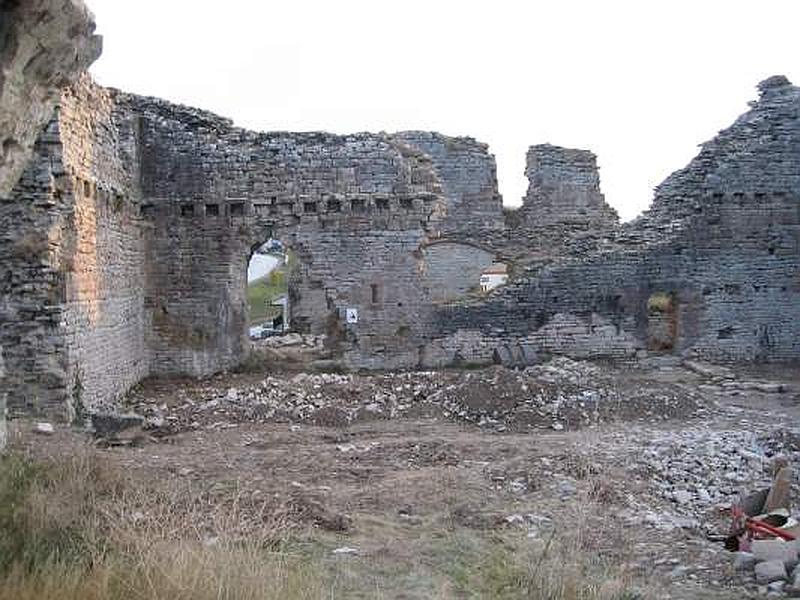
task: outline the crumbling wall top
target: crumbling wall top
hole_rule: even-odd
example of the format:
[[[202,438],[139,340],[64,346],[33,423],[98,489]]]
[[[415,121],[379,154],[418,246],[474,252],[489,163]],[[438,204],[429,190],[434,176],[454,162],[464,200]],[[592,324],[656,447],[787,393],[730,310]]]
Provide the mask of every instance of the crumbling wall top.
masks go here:
[[[529,186],[521,209],[529,226],[544,226],[562,224],[586,224],[598,229],[606,229],[618,225],[617,212],[607,204],[601,190],[596,155],[588,150],[566,148],[548,144],[530,146],[527,154],[525,173],[529,180]]]
[[[35,140],[45,122],[49,119],[61,89],[74,82],[85,69],[100,56],[102,38],[94,34],[95,24],[94,17],[81,0],[29,0],[22,2],[1,2],[0,8],[0,198],[8,196],[30,157]]]

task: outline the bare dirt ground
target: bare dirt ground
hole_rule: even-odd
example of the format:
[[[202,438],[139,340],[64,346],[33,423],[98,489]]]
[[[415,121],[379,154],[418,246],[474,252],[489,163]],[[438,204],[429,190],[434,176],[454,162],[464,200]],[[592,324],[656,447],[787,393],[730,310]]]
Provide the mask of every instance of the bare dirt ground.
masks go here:
[[[281,516],[296,550],[323,562],[335,580],[336,598],[382,598],[548,597],[516,594],[505,563],[532,560],[554,569],[553,556],[572,569],[571,578],[622,582],[628,592],[618,598],[744,598],[762,595],[751,574],[734,572],[730,554],[706,535],[724,531],[728,520],[722,511],[739,493],[768,483],[770,458],[780,452],[796,464],[800,454],[800,372],[786,369],[735,373],[705,365],[654,364],[649,367],[625,368],[558,359],[522,372],[501,369],[362,375],[275,373],[230,374],[203,381],[153,381],[142,386],[129,397],[130,408],[147,417],[148,431],[133,444],[102,449],[108,459],[148,485],[186,485],[211,501],[236,503],[255,520]],[[34,436],[28,422],[12,423],[12,445],[40,454],[62,453],[87,439],[86,434],[59,427],[53,436]]]

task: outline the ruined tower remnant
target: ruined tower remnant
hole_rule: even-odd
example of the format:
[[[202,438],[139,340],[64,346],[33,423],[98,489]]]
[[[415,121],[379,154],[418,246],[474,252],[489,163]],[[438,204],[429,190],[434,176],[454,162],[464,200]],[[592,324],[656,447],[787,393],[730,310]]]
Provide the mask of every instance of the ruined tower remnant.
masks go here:
[[[23,2],[0,2],[0,199],[8,195],[30,157],[34,142],[42,127],[49,118],[62,88],[68,86],[99,57],[103,40],[94,33],[95,25],[94,18],[81,0],[27,0]]]
[[[529,226],[538,227],[560,224],[587,225],[602,229],[617,226],[618,216],[615,210],[607,204],[600,190],[600,181],[595,153],[587,150],[565,148],[548,144],[530,146],[526,158],[526,175],[530,182],[521,212]]]
[[[31,156],[36,138],[51,115],[62,88],[72,83],[100,55],[102,38],[94,34],[95,24],[93,16],[81,0],[28,0],[21,2],[0,2],[0,209],[2,214],[14,214],[16,200],[8,198]],[[14,286],[26,285],[15,275],[11,264],[0,261],[0,277],[9,282],[8,289],[0,289],[0,330],[10,319],[6,309],[9,293]],[[0,342],[0,450],[5,445],[6,373],[3,358],[3,346]],[[9,233],[18,224],[17,215],[6,221],[0,217],[0,224]],[[0,245],[8,240],[0,237]],[[17,253],[23,252],[25,248],[19,247]]]
[[[624,358],[652,352],[727,362],[795,362],[800,354],[800,286],[796,275],[800,269],[800,120],[800,89],[779,75],[759,84],[760,97],[732,125],[702,145],[700,153],[685,167],[672,174],[657,188],[651,209],[639,218],[612,231],[590,251],[557,254],[551,251],[546,266],[529,272],[480,304],[442,307],[435,319],[439,347],[474,361],[489,359],[487,349],[509,342],[529,344],[539,350],[590,358]],[[531,188],[525,209],[548,220],[547,210],[532,210],[549,199],[553,214],[565,221],[576,198],[585,198],[586,212],[577,215],[588,219],[602,198],[596,188],[594,158],[579,160],[571,150],[534,147],[528,157]],[[532,238],[541,240],[548,228],[532,229]],[[559,186],[567,174],[576,181],[567,186]],[[565,227],[551,229],[564,238]],[[558,203],[559,194],[573,200]]]
[[[246,288],[247,262],[253,249],[271,238],[281,239],[296,255],[301,272],[293,289],[293,322],[298,331],[324,335],[329,356],[345,368],[402,368],[488,362],[499,345],[526,344],[538,350],[584,357],[629,358],[652,351],[727,361],[793,361],[799,356],[797,200],[800,151],[797,116],[800,90],[779,77],[763,82],[761,98],[745,116],[704,146],[697,159],[662,183],[649,214],[622,227],[600,191],[596,159],[592,152],[534,145],[528,153],[529,190],[522,208],[503,219],[493,156],[477,141],[418,131],[393,134],[263,133],[238,129],[228,120],[200,110],[102,88],[84,77],[62,95],[59,110],[36,143],[35,154],[9,199],[0,206],[0,333],[9,405],[16,412],[61,413],[111,404],[142,378],[153,375],[206,375],[238,365],[248,355]],[[510,262],[510,282],[484,296],[479,291],[480,274],[499,257]]]

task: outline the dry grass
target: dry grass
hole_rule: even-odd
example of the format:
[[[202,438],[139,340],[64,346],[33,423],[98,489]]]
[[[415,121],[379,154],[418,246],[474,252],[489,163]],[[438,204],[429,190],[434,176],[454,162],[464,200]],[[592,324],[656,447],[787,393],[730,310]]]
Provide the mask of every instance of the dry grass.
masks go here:
[[[185,489],[164,490],[146,489],[109,469],[94,451],[88,449],[68,458],[36,463],[16,454],[0,459],[0,600],[35,600],[167,599],[171,600],[303,598],[322,598],[326,591],[320,571],[307,559],[281,550],[287,526],[278,512],[259,509],[236,498],[231,502],[216,504],[212,499]]]
[[[191,483],[163,483],[154,486],[128,478],[91,447],[65,457],[35,461],[18,453],[0,458],[0,600],[254,600],[316,598],[470,598],[558,600],[633,600],[639,597],[617,567],[602,560],[584,536],[585,528],[532,542],[520,531],[472,529],[446,518],[448,495],[441,493],[443,512],[432,516],[421,529],[407,529],[392,520],[361,518],[355,540],[344,541],[338,534],[320,532],[305,538],[287,521],[292,508],[255,503],[232,487],[222,494],[193,489]],[[348,544],[384,549],[357,557],[331,559],[329,547]]]
[[[542,541],[538,549],[522,552],[517,548],[505,548],[493,554],[490,559],[479,568],[479,580],[487,598],[508,599],[528,598],[540,600],[642,600],[646,597],[631,586],[631,581],[618,570],[598,556],[581,547],[581,536],[579,531],[575,536],[558,536],[554,534]]]

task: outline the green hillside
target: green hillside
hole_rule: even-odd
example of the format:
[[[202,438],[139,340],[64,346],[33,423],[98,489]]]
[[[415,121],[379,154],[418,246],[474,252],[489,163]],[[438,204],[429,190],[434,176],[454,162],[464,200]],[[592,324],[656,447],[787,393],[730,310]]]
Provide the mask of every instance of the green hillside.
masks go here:
[[[255,325],[274,318],[281,314],[281,309],[270,304],[276,299],[288,293],[288,286],[285,264],[272,270],[268,275],[254,281],[248,285],[247,296],[250,324]]]

